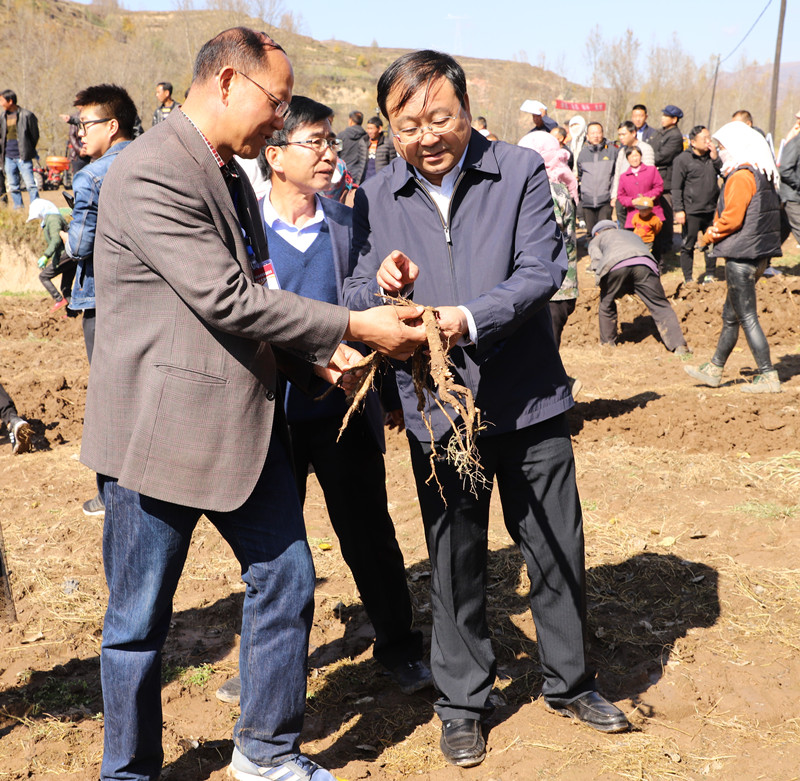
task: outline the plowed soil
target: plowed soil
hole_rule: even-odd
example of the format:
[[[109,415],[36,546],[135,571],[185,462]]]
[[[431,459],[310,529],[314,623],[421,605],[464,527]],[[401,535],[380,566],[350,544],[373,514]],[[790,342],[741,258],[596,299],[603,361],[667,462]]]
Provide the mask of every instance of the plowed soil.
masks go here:
[[[743,336],[717,389],[700,387],[683,372],[684,361],[665,350],[643,305],[633,297],[620,301],[621,334],[617,348],[599,348],[596,288],[581,261],[579,303],[565,330],[562,353],[567,372],[584,383],[570,418],[586,527],[591,657],[599,671],[599,689],[625,709],[635,729],[608,737],[547,712],[541,700],[535,628],[528,607],[525,567],[503,526],[499,503],[493,503],[488,604],[499,669],[485,763],[470,771],[449,767],[438,750],[439,723],[433,711],[434,692],[403,697],[370,656],[371,629],[327,518],[320,490],[312,477],[305,512],[318,581],[303,751],[344,779],[588,779],[792,779],[800,766],[800,551],[797,530],[799,516],[800,277],[794,259],[777,263],[785,274],[758,282],[759,312],[784,388],[780,395],[749,395],[739,391],[756,368]],[[101,551],[102,518],[84,516],[80,506],[95,493],[94,476],[78,462],[88,369],[79,320],[49,316],[43,292],[0,297],[0,379],[36,432],[33,451],[13,458],[4,432],[0,437],[0,516],[18,621],[0,622],[0,778],[98,779],[104,723],[99,681],[99,652],[105,596]],[[164,778],[222,781],[232,747],[230,732],[239,710],[216,700],[213,692],[236,670],[243,585],[234,556],[205,520],[197,530],[175,603],[174,619],[164,655]],[[419,626],[430,636],[429,570],[404,435],[389,434],[387,465],[391,509],[405,556]],[[697,362],[709,360],[719,331],[725,282],[683,288],[673,270],[663,280]]]

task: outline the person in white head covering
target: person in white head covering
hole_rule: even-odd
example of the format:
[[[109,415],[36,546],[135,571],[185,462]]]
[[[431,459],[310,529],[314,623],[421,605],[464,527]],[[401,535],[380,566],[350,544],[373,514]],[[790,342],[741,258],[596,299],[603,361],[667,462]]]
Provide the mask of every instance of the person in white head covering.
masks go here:
[[[541,133],[529,134],[527,146],[540,154],[544,162],[550,186],[555,218],[563,238],[568,260],[567,273],[559,290],[554,294],[549,303],[549,307],[556,346],[560,349],[562,331],[569,317],[575,309],[578,292],[576,223],[576,203],[578,196],[577,180],[567,164],[569,153],[567,149],[560,144],[554,135]],[[568,376],[569,385],[574,398],[582,387],[581,381]]]
[[[56,205],[42,198],[35,198],[30,203],[27,221],[39,220],[47,245],[36,263],[40,269],[39,280],[55,302],[48,312],[54,313],[67,305],[76,270],[76,262],[68,258],[62,259],[64,244],[59,232],[67,229],[67,224]],[[61,290],[56,289],[51,280],[61,274]],[[62,317],[67,317],[66,313],[62,313]]]
[[[741,386],[741,390],[750,393],[780,393],[781,387],[777,372],[771,362],[769,346],[758,319],[755,283],[763,274],[771,257],[782,256],[780,234],[780,203],[776,188],[779,178],[773,157],[765,138],[744,123],[734,121],[725,125],[712,136],[718,144],[725,181],[713,223],[701,239],[700,246],[711,245],[710,253],[714,257],[724,257],[728,291],[722,314],[723,324],[716,350],[710,361],[698,367],[685,366],[686,373],[706,385],[717,388],[721,383],[723,368],[737,341],[741,325],[758,368],[758,373],[752,382]]]
[[[573,171],[577,174],[577,162],[578,156],[585,142],[587,125],[586,121],[581,115],[575,115],[569,120],[568,127],[570,137],[569,144],[569,148],[573,156]]]

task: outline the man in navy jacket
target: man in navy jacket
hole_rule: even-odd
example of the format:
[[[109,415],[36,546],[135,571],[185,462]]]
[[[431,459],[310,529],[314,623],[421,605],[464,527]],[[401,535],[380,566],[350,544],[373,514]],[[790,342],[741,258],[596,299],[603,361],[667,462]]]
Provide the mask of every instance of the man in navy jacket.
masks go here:
[[[431,668],[441,696],[435,707],[443,722],[441,747],[447,761],[460,766],[478,765],[486,754],[480,722],[491,710],[488,698],[497,672],[486,619],[487,531],[491,485],[496,475],[508,530],[523,552],[531,579],[531,596],[544,679],[543,692],[548,707],[610,733],[629,726],[622,712],[594,691],[594,673],[585,654],[585,577],[582,519],[566,413],[573,403],[553,336],[547,303],[566,274],[567,258],[554,217],[550,190],[542,158],[532,150],[488,141],[472,129],[465,74],[452,57],[428,50],[403,55],[384,72],[377,87],[381,112],[389,118],[399,157],[355,194],[353,251],[358,263],[345,286],[345,303],[357,309],[375,305],[378,290],[413,295],[415,303],[436,306],[443,338],[450,340],[454,379],[472,390],[486,426],[477,441],[486,483],[472,493],[449,463],[437,460],[436,471],[441,489],[430,480],[431,440],[420,418],[408,363],[397,372],[430,560],[433,621]],[[434,403],[428,405],[438,453],[451,436],[448,421]]]

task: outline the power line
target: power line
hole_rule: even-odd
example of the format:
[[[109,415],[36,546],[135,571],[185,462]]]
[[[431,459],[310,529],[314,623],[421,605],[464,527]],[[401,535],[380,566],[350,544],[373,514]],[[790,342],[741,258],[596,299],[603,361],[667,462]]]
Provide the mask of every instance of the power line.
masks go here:
[[[771,4],[773,0],[768,0],[766,5],[740,42],[736,46],[720,63],[720,65],[724,63],[733,55],[749,36]]]

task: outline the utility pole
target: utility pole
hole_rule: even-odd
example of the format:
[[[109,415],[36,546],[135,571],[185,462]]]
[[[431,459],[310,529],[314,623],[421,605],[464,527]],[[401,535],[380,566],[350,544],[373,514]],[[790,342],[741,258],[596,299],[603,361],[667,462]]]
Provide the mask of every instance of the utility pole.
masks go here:
[[[777,104],[780,69],[780,64],[785,15],[786,11],[786,0],[781,0],[781,5],[773,69],[770,108],[769,127],[769,131],[773,138],[775,138]]]
[[[712,126],[712,122],[716,89],[721,56],[718,54],[714,73],[712,91],[711,100],[709,110],[709,116],[707,125],[709,132],[713,132]]]

